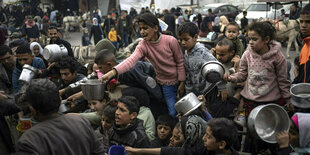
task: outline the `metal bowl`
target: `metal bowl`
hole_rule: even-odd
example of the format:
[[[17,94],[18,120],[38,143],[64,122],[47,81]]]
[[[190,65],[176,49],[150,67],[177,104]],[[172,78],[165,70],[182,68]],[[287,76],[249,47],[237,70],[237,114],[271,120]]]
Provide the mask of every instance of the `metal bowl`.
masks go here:
[[[301,108],[310,108],[310,84],[308,83],[300,83],[292,86],[290,90],[291,96],[291,103],[295,106]]]
[[[175,107],[176,111],[182,115],[182,116],[186,116],[190,114],[191,112],[195,110],[199,107],[201,106],[202,102],[200,102],[196,95],[194,93],[190,93],[188,94],[182,98],[176,103],[174,107]]]
[[[29,83],[36,75],[38,70],[35,68],[29,65],[25,64],[23,67],[23,69],[19,78],[19,81],[22,82]]]
[[[202,65],[201,70],[201,74],[206,80],[207,81],[211,83],[215,83],[222,80],[222,78],[225,72],[225,69],[221,63],[217,61],[209,61]]]
[[[81,84],[81,88],[83,93],[83,97],[87,100],[100,100],[104,99],[105,84],[100,82],[98,79],[88,79],[90,80],[83,81]]]
[[[248,120],[248,128],[251,133],[258,138],[259,138],[266,142],[271,143],[277,143],[276,138],[276,134],[282,131],[289,131],[290,123],[290,119],[286,111],[281,106],[274,104],[268,104],[266,105],[261,105],[253,109],[249,115]]]
[[[45,47],[43,51],[43,55],[44,59],[45,59],[50,62],[53,62],[58,61],[64,56],[68,55],[68,51],[64,45],[51,44],[46,46]]]

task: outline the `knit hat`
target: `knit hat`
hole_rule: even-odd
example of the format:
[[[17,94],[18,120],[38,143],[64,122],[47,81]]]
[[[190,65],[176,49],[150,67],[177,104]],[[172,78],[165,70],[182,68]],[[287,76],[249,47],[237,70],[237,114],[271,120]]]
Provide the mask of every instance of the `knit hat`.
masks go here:
[[[113,51],[114,55],[116,54],[116,49],[112,43],[107,39],[103,39],[101,40],[96,44],[95,49],[97,52],[102,51],[100,50],[106,49],[110,51]]]

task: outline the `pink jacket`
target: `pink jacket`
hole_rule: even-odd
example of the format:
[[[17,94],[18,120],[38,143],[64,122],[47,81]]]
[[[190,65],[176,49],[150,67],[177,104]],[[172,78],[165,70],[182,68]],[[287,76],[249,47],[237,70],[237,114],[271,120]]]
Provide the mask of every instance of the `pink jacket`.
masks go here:
[[[241,93],[244,98],[257,102],[268,102],[275,101],[282,97],[286,99],[290,98],[290,93],[289,91],[290,87],[290,83],[287,79],[287,67],[286,60],[281,51],[281,44],[275,41],[271,41],[270,46],[270,50],[266,53],[261,56],[255,52],[249,47],[247,49],[244,53],[241,59],[240,66],[240,72],[237,73],[230,76],[232,82],[240,83],[246,80],[245,86]]]
[[[121,63],[115,67],[118,73],[121,74],[127,71],[136,64],[136,62],[140,60],[144,56],[149,59],[153,66],[155,70],[158,83],[168,85],[173,85],[181,81],[185,81],[186,75],[185,77],[184,58],[181,49],[177,41],[174,37],[162,34],[158,40],[159,41],[152,42],[144,40],[140,41],[133,54]]]

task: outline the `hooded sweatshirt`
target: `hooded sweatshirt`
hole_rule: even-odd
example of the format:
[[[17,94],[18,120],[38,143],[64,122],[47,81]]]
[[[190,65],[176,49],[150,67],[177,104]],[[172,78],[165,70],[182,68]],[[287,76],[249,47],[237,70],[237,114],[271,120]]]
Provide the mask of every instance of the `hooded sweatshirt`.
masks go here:
[[[289,91],[290,87],[290,83],[287,79],[287,67],[286,60],[281,51],[281,43],[274,41],[269,42],[269,51],[262,55],[258,54],[249,47],[244,53],[241,59],[240,64],[240,72],[234,74],[230,76],[231,82],[238,83],[246,81],[245,87],[240,94],[245,98],[257,102],[266,102],[275,101],[282,97],[282,98],[286,99],[290,98],[290,93]]]
[[[202,43],[197,42],[190,52],[186,51],[185,50],[184,59],[184,64],[186,73],[186,77],[185,86],[186,94],[192,92],[197,96],[203,93],[203,91],[207,89],[211,84],[206,81],[202,76],[200,70],[203,64],[209,61],[217,61],[216,59]]]

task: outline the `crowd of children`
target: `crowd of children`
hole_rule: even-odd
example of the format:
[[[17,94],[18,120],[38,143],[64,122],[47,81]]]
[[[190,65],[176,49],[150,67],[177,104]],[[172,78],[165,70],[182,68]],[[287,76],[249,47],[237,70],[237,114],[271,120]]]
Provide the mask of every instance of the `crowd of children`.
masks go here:
[[[129,52],[124,56],[118,52],[118,48],[128,44],[128,40],[122,40],[128,35],[131,24],[126,21],[126,11],[122,13],[117,25],[109,25],[108,32],[95,17],[89,35],[88,28],[84,28],[82,39],[83,46],[89,46],[93,35],[97,51],[95,59],[86,68],[71,56],[64,56],[55,62],[49,62],[43,58],[43,50],[40,44],[36,42],[20,44],[13,53],[10,47],[1,44],[0,53],[0,90],[1,114],[0,119],[1,133],[11,133],[5,124],[4,116],[19,112],[19,126],[25,126],[24,121],[26,117],[30,117],[36,121],[29,119],[32,124],[30,129],[24,129],[15,147],[9,139],[0,140],[0,149],[6,149],[4,153],[29,154],[105,154],[116,145],[123,146],[128,154],[173,154],[200,155],[227,154],[238,155],[240,150],[248,153],[257,154],[268,152],[272,154],[310,153],[310,120],[309,109],[294,107],[290,101],[290,88],[291,84],[288,77],[287,62],[281,51],[281,44],[275,40],[275,29],[270,22],[255,22],[248,24],[244,16],[241,29],[235,22],[228,22],[223,18],[215,48],[209,49],[197,41],[200,33],[205,32],[208,22],[199,24],[199,17],[193,17],[194,22],[188,22],[186,15],[181,17],[176,32],[162,31],[157,17],[150,13],[144,13],[135,18],[136,23],[139,28],[138,33],[142,38],[133,47],[133,52]],[[247,127],[233,121],[234,117],[244,113],[246,119],[253,109],[260,105],[265,105],[269,103],[274,103],[286,108],[291,118],[289,132],[283,131],[276,134],[277,144],[272,145],[254,138],[247,132],[246,139],[247,145],[241,146],[241,136],[238,131]],[[309,68],[310,6],[308,3],[300,12],[300,28],[305,43],[296,64],[296,77],[293,83],[302,83],[309,82]],[[224,70],[223,79],[217,83],[210,83],[202,76],[201,67],[208,62],[222,63]],[[89,97],[85,87],[85,81],[92,79],[102,82],[105,90],[99,97]],[[186,112],[177,111],[175,105],[181,98],[191,93],[200,101]],[[36,78],[26,84],[22,83],[18,80],[25,64],[39,69]],[[240,31],[249,38],[248,48],[239,39]],[[219,20],[220,17],[207,16],[208,20]],[[59,40],[53,32],[51,39]],[[59,107],[66,107],[64,111],[60,111]]]

